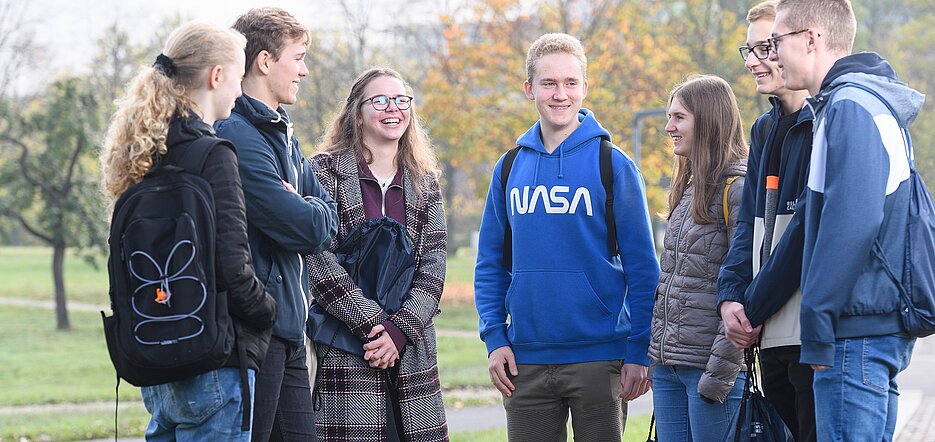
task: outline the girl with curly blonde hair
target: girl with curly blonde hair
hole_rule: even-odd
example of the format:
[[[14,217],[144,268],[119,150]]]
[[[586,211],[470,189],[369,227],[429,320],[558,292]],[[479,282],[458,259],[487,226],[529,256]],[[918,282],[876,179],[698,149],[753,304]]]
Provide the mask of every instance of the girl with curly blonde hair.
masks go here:
[[[141,180],[155,165],[180,163],[194,142],[208,137],[215,139],[199,174],[210,186],[215,206],[215,284],[219,292],[226,291],[228,309],[236,330],[236,344],[228,361],[220,368],[177,381],[140,388],[144,403],[152,418],[146,431],[146,440],[186,440],[205,439],[231,441],[250,441],[250,406],[253,402],[255,376],[268,344],[277,309],[276,303],[255,275],[247,240],[244,198],[233,145],[229,141],[217,139],[211,123],[229,117],[235,99],[240,96],[245,62],[245,38],[238,33],[211,24],[188,23],[174,31],[152,67],[143,68],[132,81],[121,99],[108,131],[101,159],[104,192],[113,200]]]

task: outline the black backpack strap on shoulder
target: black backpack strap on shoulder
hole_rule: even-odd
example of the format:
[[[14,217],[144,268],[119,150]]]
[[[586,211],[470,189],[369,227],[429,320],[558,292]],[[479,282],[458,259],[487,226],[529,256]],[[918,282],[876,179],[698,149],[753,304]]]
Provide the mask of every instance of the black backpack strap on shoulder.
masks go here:
[[[506,153],[500,167],[501,177],[500,176],[501,187],[506,201],[505,208],[508,213],[509,205],[509,197],[506,192],[508,179],[515,159],[521,147],[517,145]],[[512,230],[509,221],[508,215],[504,215],[506,220],[503,241],[502,265],[508,269],[512,269]]]
[[[210,136],[203,136],[190,143],[181,153],[172,158],[175,164],[193,174],[200,175],[208,156],[215,145],[224,144],[229,143],[222,139]]]
[[[602,138],[600,145],[599,163],[601,180],[606,195],[605,204],[605,218],[608,231],[607,240],[609,256],[613,257],[619,254],[616,232],[616,224],[614,216],[614,181],[612,163],[612,152],[614,148],[611,142],[607,138]]]

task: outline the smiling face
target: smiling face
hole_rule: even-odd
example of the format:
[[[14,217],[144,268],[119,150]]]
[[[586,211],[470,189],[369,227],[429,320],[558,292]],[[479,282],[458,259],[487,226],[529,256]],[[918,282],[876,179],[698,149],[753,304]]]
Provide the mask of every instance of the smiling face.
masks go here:
[[[308,75],[308,70],[304,60],[307,51],[305,42],[297,40],[287,40],[281,51],[278,60],[269,60],[269,88],[272,95],[272,100],[279,104],[285,104],[290,105],[296,103],[300,80]]]
[[[410,120],[410,109],[400,110],[394,100],[390,99],[386,109],[382,111],[377,111],[370,101],[365,101],[361,104],[360,113],[360,122],[363,141],[366,146],[376,146],[385,144],[389,142],[398,142],[409,126]],[[405,86],[399,79],[388,76],[382,76],[372,79],[363,90],[363,97],[369,98],[381,95],[388,97],[395,97],[407,94]]]
[[[672,139],[674,147],[673,151],[677,155],[687,157],[691,151],[694,137],[694,114],[687,110],[682,104],[677,96],[673,96],[671,101],[667,110],[668,120],[665,129]]]
[[[780,95],[785,89],[781,70],[776,62],[769,59],[760,60],[751,52],[746,59],[745,66],[751,73],[755,77],[757,92],[764,95]],[[755,21],[749,25],[747,36],[746,45],[751,48],[757,45],[767,44],[773,24],[773,20],[762,19]]]
[[[542,56],[536,63],[533,79],[524,83],[524,90],[529,99],[534,100],[539,114],[542,130],[557,133],[569,134],[579,125],[578,112],[587,93],[587,85],[581,63],[576,57],[568,53],[555,53]]]
[[[772,36],[783,36],[778,43],[778,48],[771,50],[770,60],[777,63],[782,72],[785,88],[792,90],[798,90],[809,89],[811,73],[810,65],[813,61],[813,54],[807,49],[807,32],[790,35],[785,35],[798,30],[791,29],[783,22],[788,12],[783,10],[778,12],[771,31]],[[818,90],[811,92],[814,94]]]

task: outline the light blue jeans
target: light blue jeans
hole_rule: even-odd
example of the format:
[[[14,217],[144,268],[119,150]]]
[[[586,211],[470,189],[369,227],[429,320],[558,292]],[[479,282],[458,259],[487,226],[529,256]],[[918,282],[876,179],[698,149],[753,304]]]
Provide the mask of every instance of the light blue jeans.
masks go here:
[[[814,371],[814,390],[818,441],[891,441],[895,430],[899,392],[895,380],[896,376],[909,365],[915,340],[907,336],[879,336],[862,338],[840,339],[835,342],[834,366],[824,371]]]
[[[707,403],[696,390],[704,370],[687,366],[658,365],[653,368],[653,402],[658,436],[658,440],[668,442],[723,442],[728,431],[731,418],[740,405],[746,373],[740,372],[724,403]]]
[[[249,442],[251,437],[251,431],[242,431],[243,407],[240,370],[236,368],[222,368],[179,381],[140,388],[146,409],[151,413],[152,417],[145,434],[147,441],[167,442],[176,441],[234,441]],[[248,369],[248,375],[251,404],[253,403],[255,373],[254,369]],[[252,423],[252,406],[250,419]]]

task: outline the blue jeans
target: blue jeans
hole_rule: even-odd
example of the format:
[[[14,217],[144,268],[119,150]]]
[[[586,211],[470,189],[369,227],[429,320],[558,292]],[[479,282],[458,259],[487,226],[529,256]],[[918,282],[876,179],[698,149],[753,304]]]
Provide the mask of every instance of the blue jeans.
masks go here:
[[[894,378],[909,365],[915,339],[905,336],[877,336],[861,338],[839,339],[835,342],[834,366],[824,371],[816,371],[814,375],[814,386],[817,430],[818,441],[891,441],[895,430],[899,392]]]
[[[270,341],[266,357],[257,377],[254,422],[253,441],[258,442],[278,441],[291,442],[307,442],[316,440],[314,414],[308,366],[306,360],[306,345],[294,345],[274,336]]]
[[[691,441],[700,442],[723,442],[729,427],[731,417],[740,406],[745,378],[745,372],[740,372],[724,403],[707,403],[696,390],[704,370],[686,366],[656,365],[653,370],[653,400],[658,436],[658,440],[669,442]]]
[[[140,388],[146,409],[153,415],[145,433],[146,441],[170,442],[175,441],[235,441],[246,442],[250,440],[251,431],[242,431],[243,407],[240,370],[236,368],[221,368],[180,381]],[[253,369],[248,369],[251,402],[256,373]]]

